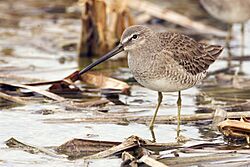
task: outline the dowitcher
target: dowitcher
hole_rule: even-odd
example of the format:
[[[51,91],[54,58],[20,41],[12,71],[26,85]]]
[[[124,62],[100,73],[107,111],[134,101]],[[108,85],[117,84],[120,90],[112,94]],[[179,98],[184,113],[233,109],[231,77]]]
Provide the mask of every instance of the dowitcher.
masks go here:
[[[203,6],[209,14],[210,14],[217,19],[218,19],[226,23],[228,23],[228,35],[226,39],[226,45],[229,50],[229,67],[231,64],[231,59],[230,46],[229,42],[232,35],[232,27],[234,23],[240,23],[241,25],[241,56],[244,56],[244,23],[250,19],[250,11],[249,13],[250,5],[250,0],[200,0]],[[240,62],[240,70],[242,70],[242,59]]]
[[[79,74],[83,74],[102,62],[121,52],[126,52],[128,55],[128,66],[137,82],[145,87],[158,92],[158,103],[152,119],[149,126],[152,132],[158,110],[163,98],[162,92],[178,92],[178,98],[177,102],[178,110],[178,115],[177,119],[178,123],[177,130],[177,137],[179,137],[180,129],[181,96],[181,91],[192,87],[202,80],[203,80],[206,75],[208,67],[213,63],[223,50],[223,47],[216,45],[208,45],[200,43],[185,35],[169,32],[156,32],[145,26],[139,25],[135,25],[127,28],[123,33],[120,42],[120,44],[111,51],[99,59],[82,70]]]

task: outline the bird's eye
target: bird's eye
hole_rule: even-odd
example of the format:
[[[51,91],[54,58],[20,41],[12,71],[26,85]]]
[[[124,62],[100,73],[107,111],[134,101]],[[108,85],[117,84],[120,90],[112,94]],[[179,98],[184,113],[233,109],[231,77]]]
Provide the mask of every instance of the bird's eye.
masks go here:
[[[134,34],[132,37],[132,39],[137,39],[138,37],[138,35]]]

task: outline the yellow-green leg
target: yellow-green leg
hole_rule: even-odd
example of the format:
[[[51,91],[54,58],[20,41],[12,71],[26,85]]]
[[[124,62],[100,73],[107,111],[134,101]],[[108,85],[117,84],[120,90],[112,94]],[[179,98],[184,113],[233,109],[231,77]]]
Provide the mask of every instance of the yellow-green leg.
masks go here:
[[[156,139],[153,127],[152,129],[150,129],[151,134],[152,138],[152,142],[156,142]]]
[[[228,24],[228,34],[226,38],[226,45],[228,52],[228,67],[230,68],[231,67],[232,55],[230,46],[230,42],[232,37],[232,27],[233,25],[232,24]]]
[[[163,97],[162,92],[158,92],[158,104],[157,104],[155,112],[153,117],[149,126],[150,130],[153,130],[154,124],[157,114],[159,108],[161,104],[162,100]]]
[[[179,91],[178,94],[178,98],[177,103],[178,109],[177,124],[177,140],[180,136],[180,129],[181,115],[181,91]]]
[[[240,62],[239,66],[240,66],[239,72],[242,73],[242,68],[244,53],[245,39],[245,38],[244,34],[245,36],[244,31],[245,33],[244,23],[242,23],[241,26],[241,58],[239,64]]]

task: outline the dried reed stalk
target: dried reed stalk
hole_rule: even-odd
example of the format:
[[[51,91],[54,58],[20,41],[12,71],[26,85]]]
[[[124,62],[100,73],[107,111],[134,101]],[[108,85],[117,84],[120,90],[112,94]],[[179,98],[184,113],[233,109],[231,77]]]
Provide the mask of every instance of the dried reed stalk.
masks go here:
[[[79,0],[79,2],[83,4],[82,9],[82,15],[81,19],[82,23],[82,29],[80,41],[78,49],[78,55],[81,57],[88,57],[96,55],[101,55],[113,48],[119,40],[120,37],[125,28],[133,24],[133,20],[127,7],[127,1],[113,0]]]

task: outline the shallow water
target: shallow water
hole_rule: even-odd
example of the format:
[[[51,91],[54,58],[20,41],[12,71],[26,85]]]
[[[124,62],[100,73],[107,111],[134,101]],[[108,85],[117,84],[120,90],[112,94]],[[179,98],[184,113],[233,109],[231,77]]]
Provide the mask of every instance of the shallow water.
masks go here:
[[[124,141],[124,139],[132,135],[136,135],[146,139],[153,139],[147,125],[132,123],[128,125],[105,124],[83,123],[62,123],[52,124],[44,123],[44,119],[73,118],[90,117],[96,114],[89,110],[78,112],[67,110],[59,104],[44,104],[36,103],[23,106],[6,107],[0,108],[0,166],[21,166],[33,166],[37,167],[54,166],[81,166],[87,163],[91,166],[119,166],[121,162],[119,158],[110,159],[92,160],[88,162],[77,160],[72,161],[63,159],[52,158],[42,154],[32,154],[15,149],[11,149],[6,146],[4,142],[12,137],[24,142],[42,147],[47,146],[58,146],[74,138],[87,138],[112,141]],[[83,64],[88,64],[90,60],[78,63],[75,55],[76,51],[63,51],[60,47],[62,41],[72,40],[77,42],[80,31],[80,21],[76,19],[63,19],[61,16],[56,23],[50,19],[35,18],[34,22],[32,17],[27,16],[22,18],[19,28],[7,27],[0,27],[0,50],[2,50],[0,60],[1,74],[10,74],[35,79],[55,80],[60,79],[69,74]],[[152,116],[157,100],[157,93],[135,84],[131,90],[131,96],[120,95],[120,100],[129,105],[120,107],[109,105],[109,113],[119,114],[125,111],[132,115]],[[193,123],[181,126],[183,135],[192,139],[186,145],[201,143],[205,141],[216,142],[224,142],[222,137],[216,133],[209,130],[206,124],[202,125]],[[200,87],[195,87],[182,92],[182,97],[183,103],[182,114],[193,114],[198,110],[197,99],[197,94],[206,93],[207,89]],[[154,130],[157,142],[171,142],[175,141],[176,129],[176,124],[157,124]],[[176,105],[177,93],[164,93],[164,99],[158,115],[177,115],[177,110]],[[107,70],[110,75],[125,79],[129,78],[131,75],[126,68],[126,63],[113,60],[98,68],[103,69],[112,66],[112,70]],[[239,41],[240,27],[235,25],[234,30],[235,38],[231,44],[237,45]],[[218,61],[211,66],[211,71],[227,66],[225,61]],[[244,90],[239,90],[237,97],[232,94],[233,98],[239,98],[250,99],[249,94],[243,94]],[[37,112],[43,109],[50,109],[56,112],[53,114],[47,115],[37,114]],[[250,22],[246,27],[246,44],[250,44]],[[250,63],[246,61],[243,65],[244,72],[250,75]],[[224,45],[224,40],[214,39],[210,42]],[[8,55],[2,51],[7,48],[11,48],[12,52]],[[250,46],[246,45],[245,53],[249,56],[250,50]],[[211,94],[207,93],[210,98],[217,99],[213,96],[222,96],[219,94]],[[31,34],[33,29],[37,30],[38,26],[40,33]],[[1,77],[0,81],[13,81],[10,79],[5,79]],[[121,69],[114,69],[118,64],[124,68]],[[240,52],[237,48],[232,50],[236,54]],[[17,82],[27,82],[21,79]],[[63,63],[60,60],[65,59]],[[226,53],[224,50],[224,57]]]

